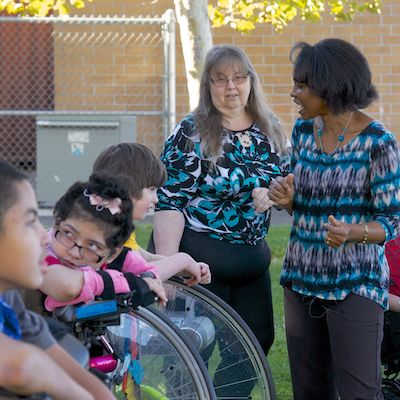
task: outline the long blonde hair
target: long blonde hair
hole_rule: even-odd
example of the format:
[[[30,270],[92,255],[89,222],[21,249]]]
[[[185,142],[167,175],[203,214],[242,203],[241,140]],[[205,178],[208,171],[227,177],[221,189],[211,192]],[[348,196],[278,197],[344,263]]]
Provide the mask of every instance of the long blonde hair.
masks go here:
[[[200,89],[199,104],[193,113],[194,117],[196,131],[200,133],[202,151],[205,157],[210,159],[215,162],[217,160],[220,150],[222,137],[225,131],[223,124],[223,116],[213,104],[210,91],[210,81],[213,72],[217,71],[220,66],[228,64],[240,65],[243,73],[249,76],[250,82],[250,92],[246,108],[247,111],[263,134],[271,139],[275,146],[276,152],[282,152],[286,146],[287,138],[280,123],[266,102],[261,84],[257,75],[247,55],[239,48],[233,45],[217,45],[210,49],[206,56],[205,62],[200,84]]]

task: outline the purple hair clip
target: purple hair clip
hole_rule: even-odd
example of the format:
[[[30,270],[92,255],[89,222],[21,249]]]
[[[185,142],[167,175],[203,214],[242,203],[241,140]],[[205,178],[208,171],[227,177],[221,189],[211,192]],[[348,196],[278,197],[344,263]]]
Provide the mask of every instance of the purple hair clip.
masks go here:
[[[96,207],[96,211],[101,211],[104,209],[108,209],[109,211],[112,215],[121,213],[121,207],[122,201],[121,199],[117,197],[113,199],[109,200],[105,199],[102,197],[98,195],[94,194],[90,194],[86,188],[83,193],[85,197],[88,197],[89,199],[90,204]]]

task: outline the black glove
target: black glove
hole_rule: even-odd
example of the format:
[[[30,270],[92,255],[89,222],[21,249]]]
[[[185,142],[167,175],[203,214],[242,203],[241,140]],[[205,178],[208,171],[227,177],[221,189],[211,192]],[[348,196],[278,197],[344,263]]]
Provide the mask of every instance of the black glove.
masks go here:
[[[146,282],[141,278],[136,276],[132,273],[124,273],[124,275],[127,280],[131,290],[132,295],[131,297],[132,305],[135,309],[139,306],[147,306],[153,304],[155,301],[155,295],[150,289]]]

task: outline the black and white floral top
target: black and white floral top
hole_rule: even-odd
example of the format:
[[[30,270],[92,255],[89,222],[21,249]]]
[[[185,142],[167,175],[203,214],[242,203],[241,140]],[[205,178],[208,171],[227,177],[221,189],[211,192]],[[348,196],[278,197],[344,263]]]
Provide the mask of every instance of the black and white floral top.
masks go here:
[[[258,187],[268,187],[273,178],[287,173],[289,160],[289,156],[281,157],[276,153],[273,143],[254,125],[243,131],[227,131],[222,140],[221,153],[214,168],[210,168],[210,161],[203,158],[200,146],[200,137],[194,126],[193,115],[189,113],[177,126],[168,138],[161,159],[167,168],[168,176],[166,183],[158,192],[159,200],[156,210],[178,210],[184,214],[186,227],[198,232],[205,232],[211,237],[237,244],[246,244],[255,245],[264,239],[269,227],[270,217],[270,210],[263,213],[256,213],[253,205],[252,190]]]

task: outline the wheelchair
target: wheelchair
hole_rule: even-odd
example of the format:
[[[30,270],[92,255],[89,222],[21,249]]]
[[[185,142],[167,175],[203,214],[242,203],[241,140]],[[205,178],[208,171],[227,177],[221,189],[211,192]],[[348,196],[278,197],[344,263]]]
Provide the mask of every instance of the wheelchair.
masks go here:
[[[186,335],[171,322],[156,310],[150,310],[145,307],[133,308],[129,294],[125,295],[117,295],[115,299],[56,309],[53,316],[69,325],[74,336],[89,349],[90,355],[89,366],[91,371],[95,373],[107,383],[118,400],[216,400],[214,388],[204,363],[195,348]]]
[[[88,316],[76,315],[76,306],[57,310],[57,318],[72,323],[74,335],[90,349],[100,348],[100,352],[92,355],[90,367],[106,373],[118,399],[166,399],[170,400],[197,399],[235,399],[243,398],[242,391],[251,391],[251,398],[257,400],[275,400],[275,390],[271,372],[264,353],[250,329],[232,308],[201,286],[189,287],[184,284],[182,279],[176,277],[164,283],[169,299],[166,308],[156,304],[135,310],[118,295],[117,309],[103,315],[101,311]],[[131,375],[134,379],[129,383],[133,390],[126,390],[125,375]],[[80,311],[101,305],[101,302],[78,307]],[[73,310],[72,318],[63,313]],[[153,389],[154,395],[147,394],[148,389]],[[223,342],[217,341],[218,337],[223,338]]]

